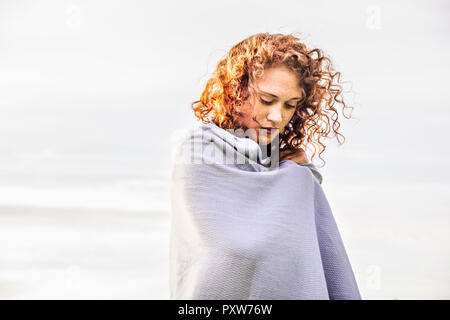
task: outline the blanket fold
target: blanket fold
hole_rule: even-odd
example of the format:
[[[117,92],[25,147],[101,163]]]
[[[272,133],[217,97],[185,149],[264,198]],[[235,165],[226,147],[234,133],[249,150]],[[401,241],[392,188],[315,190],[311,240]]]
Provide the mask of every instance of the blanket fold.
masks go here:
[[[171,227],[169,261],[170,299],[227,299],[249,300],[272,299],[361,299],[352,268],[330,207],[321,185],[323,177],[313,164],[299,165],[290,160],[281,161],[276,168],[270,167],[272,157],[265,157],[260,145],[251,139],[239,137],[209,122],[192,128],[178,146],[172,167],[171,194]]]

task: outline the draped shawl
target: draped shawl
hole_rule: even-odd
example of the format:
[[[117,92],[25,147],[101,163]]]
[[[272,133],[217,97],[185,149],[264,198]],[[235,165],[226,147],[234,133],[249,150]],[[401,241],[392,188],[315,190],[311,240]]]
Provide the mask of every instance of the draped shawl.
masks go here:
[[[212,123],[203,123],[190,129],[177,146],[172,163],[171,184],[171,224],[169,264],[170,299],[227,299],[249,300],[272,299],[361,299],[352,268],[331,209],[321,185],[323,176],[311,162],[301,166],[289,159],[277,163],[274,159],[278,154],[266,156],[261,145],[249,138],[239,136]]]

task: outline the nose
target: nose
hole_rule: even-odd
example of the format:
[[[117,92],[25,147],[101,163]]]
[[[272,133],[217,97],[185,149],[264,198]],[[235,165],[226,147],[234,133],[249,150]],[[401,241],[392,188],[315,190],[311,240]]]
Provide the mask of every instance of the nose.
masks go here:
[[[275,125],[273,126],[278,126],[282,121],[282,116],[281,112],[278,107],[274,106],[276,107],[271,108],[268,115],[267,116],[267,120],[273,123]]]

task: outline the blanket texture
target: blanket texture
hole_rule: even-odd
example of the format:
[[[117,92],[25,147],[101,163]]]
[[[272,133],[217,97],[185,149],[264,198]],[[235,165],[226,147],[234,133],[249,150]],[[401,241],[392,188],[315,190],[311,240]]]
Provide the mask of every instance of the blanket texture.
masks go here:
[[[171,196],[171,227],[169,261],[170,299],[260,300],[264,299],[317,300],[340,299],[357,300],[361,298],[352,268],[330,207],[321,185],[322,176],[312,163],[300,165],[290,160],[281,161],[277,167],[269,167],[273,157],[264,157],[261,146],[251,139],[240,137],[211,123],[203,124],[191,128],[178,145],[172,165]]]

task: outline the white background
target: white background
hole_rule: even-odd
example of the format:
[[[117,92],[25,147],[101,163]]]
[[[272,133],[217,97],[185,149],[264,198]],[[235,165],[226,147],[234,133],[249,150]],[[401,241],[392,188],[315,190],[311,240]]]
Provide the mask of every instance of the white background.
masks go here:
[[[301,33],[309,46],[320,48],[333,59],[344,80],[353,83],[353,93],[347,96],[356,120],[340,119],[346,142],[341,146],[331,139],[324,154],[323,185],[353,266],[363,299],[450,299],[449,213],[450,202],[449,101],[450,5],[445,1],[181,1],[14,1],[0,0],[0,299],[88,298],[168,299],[169,189],[171,152],[176,132],[195,123],[190,103],[198,98],[214,66],[234,44],[255,33]]]

